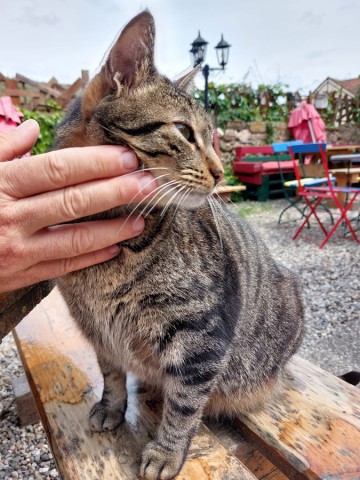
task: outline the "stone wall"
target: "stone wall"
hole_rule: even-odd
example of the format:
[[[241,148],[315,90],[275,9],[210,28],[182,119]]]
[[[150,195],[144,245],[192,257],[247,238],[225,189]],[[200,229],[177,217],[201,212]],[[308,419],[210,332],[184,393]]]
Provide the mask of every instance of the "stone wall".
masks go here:
[[[229,121],[225,130],[218,129],[220,142],[220,147],[222,154],[222,159],[225,164],[230,162],[235,147],[246,145],[264,145],[276,142],[283,142],[291,139],[290,133],[285,122],[272,122],[271,124],[260,121],[251,122],[235,121]],[[330,127],[326,128],[328,143],[335,144],[335,143],[346,144],[360,144],[360,125],[354,124],[349,125],[344,125],[337,127]]]
[[[250,122],[248,123],[240,121],[229,121],[224,132],[218,129],[220,141],[220,147],[222,154],[223,163],[229,163],[233,152],[236,147],[244,145],[264,145],[269,143],[286,141],[290,138],[286,123],[282,122],[274,122],[270,124],[260,121]]]
[[[355,144],[360,145],[360,124],[350,124],[348,125],[343,125],[336,127],[326,127],[327,137],[328,143],[333,144]]]

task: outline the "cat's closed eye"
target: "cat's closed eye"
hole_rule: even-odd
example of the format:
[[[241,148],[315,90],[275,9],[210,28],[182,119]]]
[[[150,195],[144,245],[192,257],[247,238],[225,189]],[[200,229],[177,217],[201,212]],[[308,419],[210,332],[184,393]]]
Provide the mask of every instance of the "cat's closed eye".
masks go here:
[[[175,123],[175,126],[180,132],[184,137],[185,139],[191,143],[195,143],[195,140],[194,135],[192,129],[188,126],[184,124],[180,123]]]

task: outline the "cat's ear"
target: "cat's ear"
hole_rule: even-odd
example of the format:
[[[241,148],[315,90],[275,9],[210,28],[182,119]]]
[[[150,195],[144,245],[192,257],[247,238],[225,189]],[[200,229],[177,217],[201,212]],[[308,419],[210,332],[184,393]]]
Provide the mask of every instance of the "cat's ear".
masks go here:
[[[173,82],[176,87],[182,90],[188,91],[192,89],[193,88],[194,80],[196,76],[201,69],[201,68],[200,64],[185,74],[180,78],[176,80]]]
[[[144,11],[132,19],[124,28],[111,50],[105,64],[105,73],[107,81],[112,88],[116,89],[119,83],[129,86],[135,86],[145,80],[156,72],[154,61],[154,47],[155,29],[154,20],[150,12]]]

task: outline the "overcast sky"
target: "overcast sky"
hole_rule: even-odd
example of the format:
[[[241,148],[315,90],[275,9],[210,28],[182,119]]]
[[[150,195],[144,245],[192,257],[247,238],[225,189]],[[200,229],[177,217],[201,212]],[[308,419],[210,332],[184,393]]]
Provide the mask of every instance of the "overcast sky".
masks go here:
[[[81,69],[89,69],[92,76],[96,72],[106,51],[128,20],[145,8],[149,8],[155,18],[157,31],[156,46],[156,60],[159,70],[171,78],[186,70],[190,65],[189,48],[199,32],[209,42],[207,60],[211,67],[218,66],[214,46],[220,41],[221,32],[231,45],[229,63],[225,73],[213,72],[210,79],[217,83],[246,81],[252,84],[281,82],[289,85],[291,89],[307,93],[328,76],[340,79],[354,78],[360,74],[360,0],[98,0],[0,0],[1,39],[0,54],[0,72],[11,77],[19,73],[40,81],[48,81],[53,75],[62,83],[71,83],[80,75]]]

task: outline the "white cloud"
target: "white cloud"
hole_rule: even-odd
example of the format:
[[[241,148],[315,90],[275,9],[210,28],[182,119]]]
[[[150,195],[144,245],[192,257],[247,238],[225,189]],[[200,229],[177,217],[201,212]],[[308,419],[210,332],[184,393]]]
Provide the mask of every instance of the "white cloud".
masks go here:
[[[340,0],[304,0],[300,2],[292,0],[221,0],[210,0],[204,1],[184,0],[180,2],[165,0],[102,0],[18,0],[14,2],[0,0],[2,31],[2,38],[7,40],[0,53],[0,72],[12,77],[18,72],[38,80],[46,80],[54,75],[62,82],[73,82],[80,74],[81,69],[88,69],[94,73],[108,48],[126,22],[141,10],[148,7],[155,17],[157,28],[156,57],[160,71],[173,78],[190,65],[189,49],[199,30],[204,38],[209,42],[207,60],[211,67],[217,66],[214,47],[220,39],[221,32],[231,45],[229,64],[225,73],[213,72],[211,78],[217,82],[240,81],[248,74],[247,80],[256,83],[273,83],[279,81],[290,84],[292,89],[310,89],[329,75],[338,78],[354,77],[360,74],[358,59],[360,36],[358,21],[360,17],[360,2],[344,2]]]

